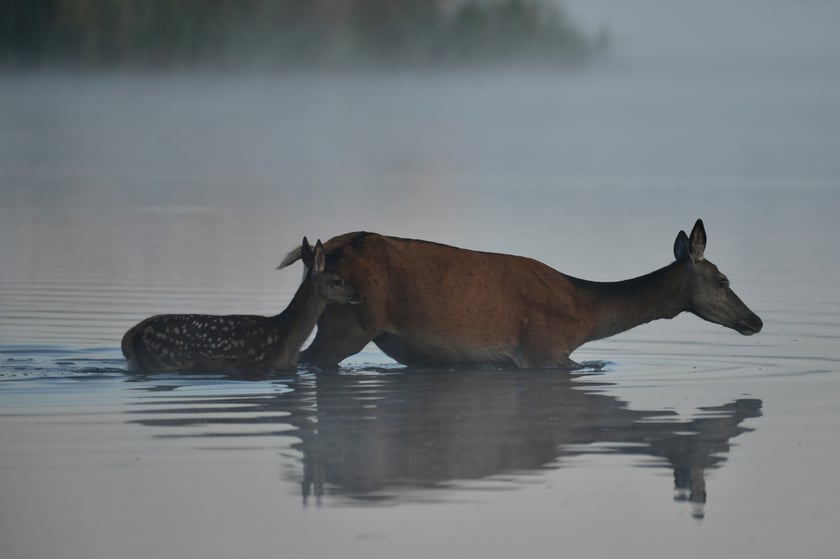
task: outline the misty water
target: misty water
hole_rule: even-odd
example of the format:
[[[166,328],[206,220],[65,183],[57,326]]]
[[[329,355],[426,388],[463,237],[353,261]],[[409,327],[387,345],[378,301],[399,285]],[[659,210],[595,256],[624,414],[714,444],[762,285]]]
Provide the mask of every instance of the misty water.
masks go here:
[[[276,75],[12,74],[0,78],[0,556],[12,558],[196,556],[505,557],[525,552],[533,556],[647,556],[836,557],[840,492],[835,473],[840,454],[840,311],[837,249],[840,207],[840,72],[828,62],[681,65],[619,61],[586,71],[520,70]],[[640,275],[671,262],[674,237],[702,216],[709,236],[706,255],[730,277],[733,288],[764,321],[763,332],[748,338],[690,315],[650,324],[583,347],[572,356],[587,365],[582,371],[412,370],[393,362],[371,345],[330,376],[305,368],[266,376],[127,374],[118,343],[124,331],[145,316],[166,312],[275,314],[285,307],[301,279],[301,268],[274,269],[304,234],[313,240],[359,229],[533,257],[574,276],[611,281]]]

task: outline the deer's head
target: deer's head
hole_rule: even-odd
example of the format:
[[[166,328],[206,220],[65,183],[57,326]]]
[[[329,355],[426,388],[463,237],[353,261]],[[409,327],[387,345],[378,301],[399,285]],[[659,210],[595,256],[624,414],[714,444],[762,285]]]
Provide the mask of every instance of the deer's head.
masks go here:
[[[688,270],[688,286],[689,298],[687,310],[706,320],[731,328],[744,335],[751,335],[759,332],[763,325],[762,320],[746,306],[730,287],[729,279],[712,263],[704,258],[707,237],[702,220],[698,219],[689,235],[680,230],[674,245],[674,254],[678,261],[683,263]]]
[[[356,304],[361,302],[362,298],[353,286],[348,283],[338,274],[325,269],[325,252],[321,240],[317,241],[314,249],[310,246],[306,237],[304,237],[301,246],[301,258],[306,268],[306,276],[304,281],[311,281],[316,295],[329,303],[348,304]]]

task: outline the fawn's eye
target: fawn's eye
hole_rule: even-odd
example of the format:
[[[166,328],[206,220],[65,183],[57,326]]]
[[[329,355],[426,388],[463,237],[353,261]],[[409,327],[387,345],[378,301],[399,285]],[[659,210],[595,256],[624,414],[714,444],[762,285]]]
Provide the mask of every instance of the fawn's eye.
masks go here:
[[[337,287],[343,287],[344,285],[344,280],[340,278],[337,278],[333,280],[333,285]]]
[[[729,286],[729,282],[728,278],[722,276],[719,280],[719,286],[723,288],[728,288]]]

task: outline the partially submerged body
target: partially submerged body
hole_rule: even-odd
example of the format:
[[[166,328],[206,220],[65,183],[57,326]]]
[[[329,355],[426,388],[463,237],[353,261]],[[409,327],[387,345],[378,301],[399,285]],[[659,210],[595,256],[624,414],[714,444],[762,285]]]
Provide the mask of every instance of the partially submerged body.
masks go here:
[[[287,308],[277,316],[182,314],[169,314],[150,317],[131,328],[122,338],[122,351],[128,362],[128,370],[196,372],[245,372],[269,371],[296,366],[300,349],[328,302],[341,304],[356,303],[359,299],[355,289],[338,276],[324,271],[324,251],[319,241],[313,252],[304,238],[303,258],[308,269],[307,274]]]
[[[269,371],[295,365],[302,339],[295,349],[295,341],[286,336],[287,328],[278,317],[243,315],[170,314],[150,317],[141,322],[126,333],[122,343],[123,354],[127,357],[129,370],[152,371],[205,372]],[[185,332],[190,332],[189,339],[184,336]]]
[[[525,368],[572,367],[571,352],[585,342],[612,335],[657,318],[670,318],[686,310],[749,335],[761,330],[761,320],[732,292],[725,277],[704,256],[706,236],[700,219],[689,237],[681,231],[674,246],[675,263],[641,277],[614,283],[591,282],[567,276],[535,260],[517,256],[473,251],[425,241],[397,238],[364,232],[348,233],[326,242],[327,267],[357,287],[365,302],[355,307],[328,305],[318,322],[318,333],[309,348],[302,353],[300,360],[325,366],[335,365],[373,341],[383,352],[401,363],[420,366],[441,365],[495,364]],[[282,265],[288,265],[300,258],[297,250],[291,252]]]

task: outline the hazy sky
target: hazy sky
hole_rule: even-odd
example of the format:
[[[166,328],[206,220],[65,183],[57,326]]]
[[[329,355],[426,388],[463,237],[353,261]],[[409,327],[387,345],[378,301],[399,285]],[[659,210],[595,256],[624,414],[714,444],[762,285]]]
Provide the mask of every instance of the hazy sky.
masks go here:
[[[604,25],[610,30],[618,46],[629,54],[685,57],[717,55],[747,57],[766,55],[816,56],[840,58],[840,2],[831,0],[565,0],[565,5],[575,18],[590,29]]]

